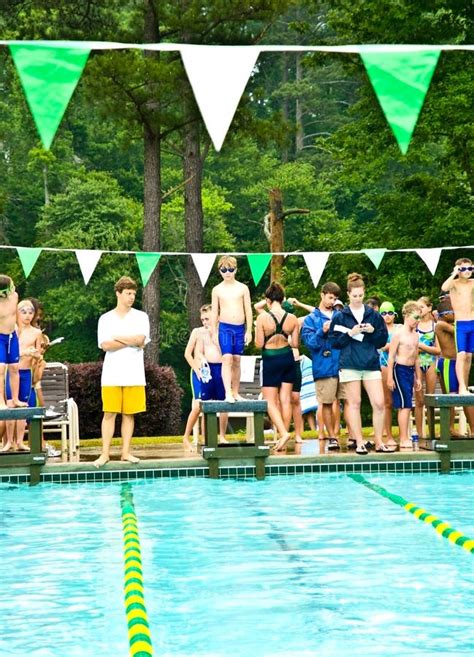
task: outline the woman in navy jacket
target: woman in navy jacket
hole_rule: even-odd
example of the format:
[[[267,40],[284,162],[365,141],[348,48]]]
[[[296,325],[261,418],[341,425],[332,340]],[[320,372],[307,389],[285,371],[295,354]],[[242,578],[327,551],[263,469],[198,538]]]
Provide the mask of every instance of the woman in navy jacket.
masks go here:
[[[385,323],[379,313],[363,303],[365,287],[362,277],[355,272],[348,276],[347,284],[349,304],[333,316],[329,331],[329,339],[335,349],[340,349],[339,369],[340,384],[344,384],[346,403],[346,417],[352,436],[357,442],[356,454],[367,454],[362,431],[360,408],[361,402],[361,383],[367,392],[373,411],[373,420],[376,452],[391,451],[384,444],[382,439],[384,424],[384,398],[378,350],[387,343],[388,335]]]

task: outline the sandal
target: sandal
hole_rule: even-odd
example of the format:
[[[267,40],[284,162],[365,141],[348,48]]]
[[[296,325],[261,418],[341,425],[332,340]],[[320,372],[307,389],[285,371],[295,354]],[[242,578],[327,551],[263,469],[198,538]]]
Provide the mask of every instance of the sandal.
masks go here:
[[[365,445],[361,445],[363,446],[358,447],[355,449],[355,453],[359,455],[367,455],[368,453],[367,449],[366,449]]]
[[[383,444],[382,445],[376,448],[375,451],[375,452],[380,453],[392,453],[396,451],[395,449],[392,449],[387,446],[388,445]]]

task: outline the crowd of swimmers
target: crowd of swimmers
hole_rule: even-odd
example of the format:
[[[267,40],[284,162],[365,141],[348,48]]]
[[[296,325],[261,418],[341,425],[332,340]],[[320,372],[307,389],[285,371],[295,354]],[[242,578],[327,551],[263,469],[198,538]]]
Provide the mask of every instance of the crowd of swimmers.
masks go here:
[[[278,435],[275,451],[283,451],[290,439],[290,426],[293,418],[296,441],[301,441],[301,412],[299,398],[301,387],[300,340],[309,351],[319,413],[320,437],[326,436],[328,449],[339,450],[340,411],[342,405],[349,437],[348,446],[361,456],[371,449],[383,453],[412,447],[410,436],[411,412],[414,405],[416,434],[423,435],[424,394],[434,393],[438,378],[443,393],[469,395],[469,377],[474,346],[474,268],[469,258],[458,258],[451,274],[441,287],[441,294],[436,309],[428,296],[406,301],[399,317],[391,301],[371,297],[364,304],[365,284],[361,274],[352,273],[347,276],[347,304],[342,303],[342,290],[337,283],[330,281],[322,284],[317,307],[302,303],[294,298],[286,299],[283,287],[274,281],[266,290],[265,298],[252,305],[248,287],[236,279],[237,261],[233,256],[222,256],[217,265],[223,281],[213,289],[211,303],[200,308],[202,326],[193,330],[185,351],[185,357],[191,368],[193,403],[182,441],[186,450],[193,450],[190,435],[200,415],[200,401],[217,400],[232,403],[242,400],[240,393],[240,360],[245,348],[254,340],[255,347],[261,351],[261,397],[267,401],[269,418]],[[364,437],[361,418],[362,388],[366,391],[372,409],[373,442]],[[470,433],[474,437],[474,407],[464,406]],[[395,441],[392,431],[392,409],[397,410],[399,441]],[[220,414],[219,440],[225,441],[227,415]],[[306,312],[305,316],[295,316],[296,307]],[[455,434],[453,417],[450,430]]]

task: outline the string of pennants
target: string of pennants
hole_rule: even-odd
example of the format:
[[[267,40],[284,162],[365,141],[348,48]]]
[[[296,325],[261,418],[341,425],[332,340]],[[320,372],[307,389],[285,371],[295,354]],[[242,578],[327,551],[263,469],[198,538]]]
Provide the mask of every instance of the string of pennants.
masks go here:
[[[143,285],[146,286],[149,280],[162,256],[173,257],[190,256],[204,288],[215,263],[218,253],[144,252],[122,251],[108,251],[81,249],[57,249],[46,247],[14,247],[1,245],[2,249],[16,249],[19,258],[26,278],[28,278],[42,252],[75,253],[85,284],[88,284],[103,253],[107,254],[134,255],[138,266]],[[294,256],[302,256],[310,275],[314,288],[318,286],[330,255],[335,254],[363,254],[368,257],[374,266],[378,269],[386,253],[405,252],[415,252],[424,262],[432,275],[435,275],[442,250],[465,249],[472,249],[472,246],[450,246],[437,248],[401,249],[369,248],[356,251],[304,252],[268,253],[233,253],[228,255],[246,257],[248,262],[254,283],[258,285],[266,271],[273,255]]]
[[[383,112],[393,132],[402,153],[406,154],[427,92],[442,50],[474,50],[474,45],[383,45],[317,46],[216,46],[162,43],[158,44],[131,44],[108,42],[50,41],[0,41],[0,45],[8,46],[44,148],[49,149],[92,50],[123,49],[134,49],[158,51],[179,51],[200,112],[216,151],[221,149],[240,100],[261,52],[277,51],[358,53],[361,58]]]

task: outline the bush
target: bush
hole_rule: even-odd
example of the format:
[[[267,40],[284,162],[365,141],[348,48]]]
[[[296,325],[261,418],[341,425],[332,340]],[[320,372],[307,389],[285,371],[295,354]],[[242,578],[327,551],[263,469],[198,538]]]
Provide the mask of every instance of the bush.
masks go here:
[[[169,367],[161,367],[151,364],[145,364],[147,385],[146,390],[148,412],[137,414],[134,435],[143,436],[178,435],[180,426],[181,402],[183,391],[179,386],[173,369]],[[79,408],[80,438],[98,438],[101,432],[100,428],[102,416],[101,387],[100,383],[102,368],[102,362],[69,364],[69,384],[70,396],[74,398]],[[119,417],[115,435],[119,435],[119,429],[120,418]]]

